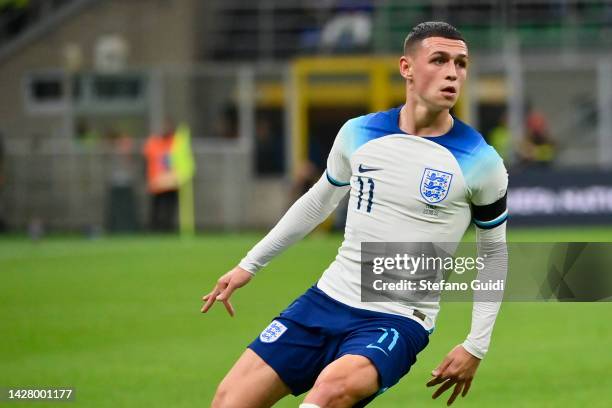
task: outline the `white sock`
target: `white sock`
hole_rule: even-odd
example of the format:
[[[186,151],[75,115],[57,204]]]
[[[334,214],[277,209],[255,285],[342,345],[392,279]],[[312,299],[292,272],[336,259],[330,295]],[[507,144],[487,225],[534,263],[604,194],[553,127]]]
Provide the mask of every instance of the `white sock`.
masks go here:
[[[299,405],[299,408],[322,408],[318,406],[318,405],[310,403],[303,403]]]

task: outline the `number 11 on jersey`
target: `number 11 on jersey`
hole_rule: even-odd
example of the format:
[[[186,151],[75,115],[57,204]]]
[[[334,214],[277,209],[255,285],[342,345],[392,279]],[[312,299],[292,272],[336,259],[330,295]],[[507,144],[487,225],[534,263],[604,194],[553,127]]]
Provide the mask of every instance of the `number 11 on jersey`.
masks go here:
[[[374,181],[370,178],[365,178],[367,180],[368,188],[369,188],[368,195],[367,205],[365,209],[369,214],[372,210],[374,191],[375,185]],[[357,206],[357,210],[361,210],[364,191],[364,178],[358,176],[359,190]]]

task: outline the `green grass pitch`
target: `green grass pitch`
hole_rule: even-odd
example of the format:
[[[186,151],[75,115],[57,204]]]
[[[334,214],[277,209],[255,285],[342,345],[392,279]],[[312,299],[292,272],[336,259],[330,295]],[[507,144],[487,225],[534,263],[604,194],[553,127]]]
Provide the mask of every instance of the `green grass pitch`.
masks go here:
[[[35,244],[23,238],[0,238],[0,387],[75,387],[75,401],[71,403],[44,403],[44,407],[183,407],[208,406],[218,382],[251,340],[294,298],[308,288],[333,258],[342,236],[315,235],[291,248],[257,276],[247,287],[238,291],[233,300],[238,315],[231,319],[219,304],[207,315],[199,314],[201,296],[211,288],[217,277],[233,266],[260,235],[204,235],[186,242],[175,238],[145,237],[107,238],[91,241],[75,238],[51,238]],[[495,330],[491,350],[481,366],[468,397],[454,403],[459,407],[612,407],[612,342],[612,303],[508,303],[503,305]],[[404,380],[373,402],[372,407],[443,407],[446,400],[431,400],[432,390],[425,387],[430,372],[453,346],[463,340],[469,329],[470,303],[443,303],[436,330],[428,346]],[[612,241],[612,228],[567,229],[511,230],[511,241]],[[290,396],[276,406],[295,408],[300,400]],[[39,406],[39,403],[11,403],[6,406]]]

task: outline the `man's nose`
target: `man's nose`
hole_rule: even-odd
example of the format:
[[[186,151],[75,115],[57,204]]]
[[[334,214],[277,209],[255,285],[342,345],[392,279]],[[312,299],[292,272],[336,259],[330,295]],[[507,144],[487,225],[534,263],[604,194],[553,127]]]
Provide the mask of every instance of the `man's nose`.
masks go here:
[[[447,71],[446,79],[449,80],[453,81],[457,80],[457,71],[454,62],[450,61],[450,62],[448,65],[449,67]]]

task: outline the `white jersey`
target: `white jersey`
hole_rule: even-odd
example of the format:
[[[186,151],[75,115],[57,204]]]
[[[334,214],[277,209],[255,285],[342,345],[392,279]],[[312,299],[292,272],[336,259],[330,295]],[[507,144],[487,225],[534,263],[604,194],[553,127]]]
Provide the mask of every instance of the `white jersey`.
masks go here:
[[[406,134],[399,127],[399,107],[387,111],[370,114],[349,120],[340,130],[328,158],[326,172],[328,181],[337,186],[350,185],[350,195],[344,240],[335,259],[323,274],[317,286],[332,298],[353,307],[401,315],[415,319],[429,331],[433,329],[439,308],[439,303],[361,302],[361,242],[460,242],[471,221],[481,228],[492,228],[504,223],[507,214],[505,206],[507,183],[507,173],[502,160],[492,147],[488,145],[477,131],[457,119],[447,134],[435,137],[423,137]]]

